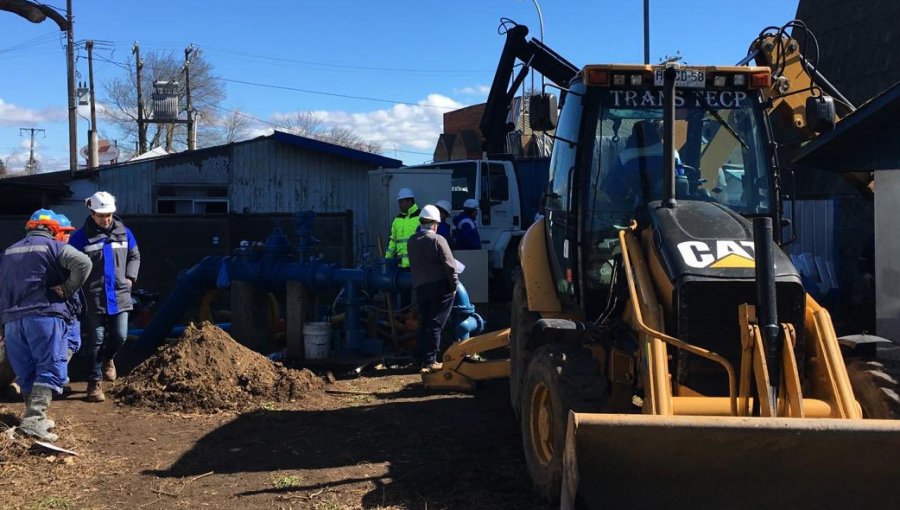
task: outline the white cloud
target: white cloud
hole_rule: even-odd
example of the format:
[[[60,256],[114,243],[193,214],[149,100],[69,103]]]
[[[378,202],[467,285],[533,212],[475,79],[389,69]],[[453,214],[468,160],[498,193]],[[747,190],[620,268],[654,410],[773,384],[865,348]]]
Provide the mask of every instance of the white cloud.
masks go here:
[[[431,153],[443,128],[443,113],[464,107],[465,105],[451,98],[435,93],[428,96],[414,105],[398,104],[386,109],[354,113],[342,111],[327,111],[323,110],[310,112],[322,121],[324,128],[345,128],[351,130],[364,141],[380,144],[385,154],[390,154],[394,147],[427,153]],[[271,116],[277,122],[292,115],[291,113],[276,113]]]
[[[14,104],[8,103],[0,98],[0,126],[22,124],[33,124],[64,121],[67,117],[67,113],[65,109],[50,109],[36,110],[20,107]]]
[[[490,86],[486,85],[478,85],[474,86],[469,86],[459,89],[454,89],[453,93],[457,94],[480,97],[487,97],[490,91]]]

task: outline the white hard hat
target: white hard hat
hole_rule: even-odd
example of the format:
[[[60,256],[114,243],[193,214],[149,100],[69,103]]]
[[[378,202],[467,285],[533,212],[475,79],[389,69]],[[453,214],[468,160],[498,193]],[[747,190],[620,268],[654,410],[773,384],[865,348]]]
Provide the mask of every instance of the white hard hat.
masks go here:
[[[437,202],[436,201],[435,206],[449,214],[452,212],[452,206],[450,202],[446,200],[441,200]]]
[[[95,213],[104,214],[116,212],[116,208],[115,197],[109,193],[104,191],[98,191],[85,200],[86,207]]]
[[[412,189],[408,188],[402,188],[398,191],[397,200],[399,200],[413,198],[415,198],[415,195]]]
[[[478,201],[472,198],[465,200],[463,207],[465,209],[478,209],[479,207]]]
[[[433,205],[427,205],[421,209],[420,216],[420,220],[426,220],[436,222],[440,222],[441,220],[439,211],[437,207]]]

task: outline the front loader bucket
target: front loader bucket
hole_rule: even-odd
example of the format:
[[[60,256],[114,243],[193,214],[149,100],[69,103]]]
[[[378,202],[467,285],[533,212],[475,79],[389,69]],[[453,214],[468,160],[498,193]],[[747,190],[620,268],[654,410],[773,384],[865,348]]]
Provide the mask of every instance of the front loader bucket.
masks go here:
[[[900,508],[900,421],[785,418],[669,416],[580,413],[570,412],[563,463],[562,508]]]

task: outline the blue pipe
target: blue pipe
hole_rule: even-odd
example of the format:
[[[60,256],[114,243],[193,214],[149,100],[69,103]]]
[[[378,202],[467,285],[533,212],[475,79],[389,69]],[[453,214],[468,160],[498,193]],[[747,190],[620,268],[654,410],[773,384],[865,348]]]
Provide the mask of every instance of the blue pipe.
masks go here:
[[[230,257],[207,257],[195,266],[179,275],[177,287],[167,298],[148,326],[141,332],[136,347],[152,349],[159,345],[188,308],[208,290],[216,287],[227,288],[232,281],[243,281],[268,290],[283,289],[286,281],[298,281],[314,291],[343,285],[347,308],[344,324],[346,342],[345,349],[360,350],[364,341],[364,332],[361,323],[362,289],[389,291],[412,288],[411,272],[399,270],[396,260],[381,259],[373,264],[354,269],[339,268],[320,259],[292,260],[290,246],[286,238],[277,227],[266,241],[262,251],[243,247]],[[464,286],[459,282],[453,308],[454,334],[457,340],[468,338],[471,334],[483,331],[485,322],[475,311]],[[305,258],[305,251],[317,242],[310,234],[310,224],[304,223],[301,235],[301,252]],[[303,216],[303,222],[311,221],[308,216]]]
[[[468,293],[462,282],[458,282],[452,310],[452,316],[455,324],[454,329],[454,336],[456,341],[468,339],[472,333],[481,333],[484,329],[484,321],[479,314],[475,313],[475,307],[471,303]]]
[[[188,308],[199,299],[208,289],[215,288],[217,277],[225,259],[219,256],[210,256],[203,259],[190,269],[179,274],[176,287],[162,304],[150,323],[141,333],[136,343],[135,347],[140,350],[153,350],[163,341]]]

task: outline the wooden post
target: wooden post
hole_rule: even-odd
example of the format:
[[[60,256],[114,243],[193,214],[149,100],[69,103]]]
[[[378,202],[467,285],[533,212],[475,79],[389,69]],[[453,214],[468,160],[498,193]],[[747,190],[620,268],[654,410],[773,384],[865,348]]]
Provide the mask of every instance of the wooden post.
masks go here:
[[[303,328],[311,308],[308,289],[300,282],[294,281],[288,281],[286,285],[285,315],[286,319],[286,343],[287,355],[288,359],[301,360],[305,358],[305,354],[303,334]]]
[[[268,312],[267,308],[268,304],[266,293],[258,290],[252,285],[246,282],[234,281],[230,285],[232,320],[231,336],[240,343],[249,348],[258,350],[267,346],[268,342],[267,322]]]

